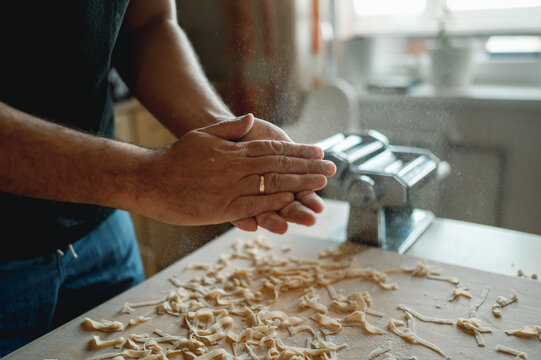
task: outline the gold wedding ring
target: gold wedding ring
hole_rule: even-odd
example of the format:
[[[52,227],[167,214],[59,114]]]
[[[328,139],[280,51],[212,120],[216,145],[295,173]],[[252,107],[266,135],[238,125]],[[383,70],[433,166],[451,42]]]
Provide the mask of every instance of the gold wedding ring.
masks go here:
[[[259,194],[264,194],[265,190],[265,183],[264,176],[259,176]]]

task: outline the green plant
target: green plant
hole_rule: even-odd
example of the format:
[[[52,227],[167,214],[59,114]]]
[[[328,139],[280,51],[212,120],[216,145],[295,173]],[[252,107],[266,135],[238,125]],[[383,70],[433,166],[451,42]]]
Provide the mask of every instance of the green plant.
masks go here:
[[[440,47],[447,48],[451,47],[451,38],[448,34],[446,26],[451,16],[450,10],[444,4],[443,8],[442,13],[439,19],[438,26],[437,41]]]

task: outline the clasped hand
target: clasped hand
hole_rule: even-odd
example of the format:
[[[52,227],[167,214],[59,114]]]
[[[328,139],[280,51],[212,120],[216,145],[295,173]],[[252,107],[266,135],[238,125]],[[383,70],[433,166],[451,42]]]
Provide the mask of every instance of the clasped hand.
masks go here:
[[[192,225],[215,224],[229,221],[246,230],[253,230],[254,223],[264,214],[276,214],[286,208],[299,209],[296,200],[324,187],[328,177],[334,175],[335,167],[333,163],[322,159],[324,154],[319,147],[278,140],[257,140],[243,141],[255,131],[253,115],[248,115],[231,121],[225,121],[203,128],[190,131],[173,144],[167,147],[151,151],[141,167],[144,186],[140,200],[142,214],[166,223],[178,225]],[[265,192],[260,194],[260,175],[265,177]],[[280,228],[258,224],[276,232],[281,232]]]

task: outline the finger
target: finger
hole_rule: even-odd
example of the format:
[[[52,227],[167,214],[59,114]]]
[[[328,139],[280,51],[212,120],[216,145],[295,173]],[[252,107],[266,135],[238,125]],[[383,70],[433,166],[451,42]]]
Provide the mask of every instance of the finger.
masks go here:
[[[323,159],[324,153],[320,147],[314,145],[304,144],[300,144],[291,142],[274,140],[255,140],[238,144],[243,150],[245,155],[251,157],[256,157],[268,155],[283,155],[302,158],[313,159]]]
[[[308,190],[319,190],[325,187],[327,183],[327,179],[324,175],[314,174],[285,174],[271,173],[269,174],[265,174],[263,183],[264,187],[263,194],[271,194],[283,192],[288,192],[297,193]],[[260,194],[260,175],[250,175],[240,180],[233,189],[235,194],[248,195],[255,195]]]
[[[256,216],[257,224],[261,227],[266,229],[274,233],[283,234],[287,231],[288,227],[287,221],[281,217],[278,213],[274,212],[267,212]]]
[[[268,195],[248,196],[242,196],[237,198],[230,203],[226,211],[230,218],[235,219],[240,219],[255,216],[270,211],[276,211],[281,209],[294,200],[293,194],[285,192],[286,193],[280,193]]]
[[[254,118],[252,114],[247,114],[247,115],[239,117],[229,121],[222,121],[218,123],[199,129],[199,131],[205,132],[210,134],[230,141],[237,140],[245,136],[249,132],[252,127],[254,123]]]
[[[267,121],[262,119],[256,118],[256,122],[258,122],[266,124],[266,129],[268,130],[269,136],[265,137],[266,138],[271,138],[293,142],[293,141],[287,134],[284,130],[277,126]]]
[[[285,221],[307,226],[315,225],[316,219],[316,213],[302,203],[298,201],[294,201],[282,209],[279,213],[282,219]]]
[[[263,174],[276,172],[277,173],[302,174],[320,174],[328,177],[333,176],[336,171],[336,167],[335,164],[327,160],[309,159],[304,159],[286,156],[284,155],[271,155],[259,157],[242,159],[242,169],[248,173],[246,174]]]
[[[311,191],[302,191],[295,194],[295,198],[304,205],[316,213],[321,213],[324,209],[324,203],[320,196],[318,196],[315,192]]]
[[[258,224],[255,218],[251,217],[248,218],[240,219],[232,222],[233,225],[242,230],[252,232],[257,230],[258,228]]]

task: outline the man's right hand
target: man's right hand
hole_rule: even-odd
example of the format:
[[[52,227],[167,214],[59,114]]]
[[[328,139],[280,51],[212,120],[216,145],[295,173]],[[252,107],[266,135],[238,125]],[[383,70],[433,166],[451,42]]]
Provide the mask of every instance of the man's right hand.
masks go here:
[[[309,190],[314,191],[323,188],[326,184],[326,177],[334,175],[335,167],[331,162],[322,160],[323,152],[316,146],[271,140],[259,140],[244,142],[236,142],[249,132],[254,122],[253,115],[247,115],[232,121],[226,121],[189,132],[172,145],[163,149],[151,150],[141,165],[136,200],[133,210],[146,216],[167,223],[179,225],[196,225],[221,223],[254,216],[270,211],[279,211],[294,200],[293,194]],[[259,193],[260,174],[265,178],[265,194]]]

